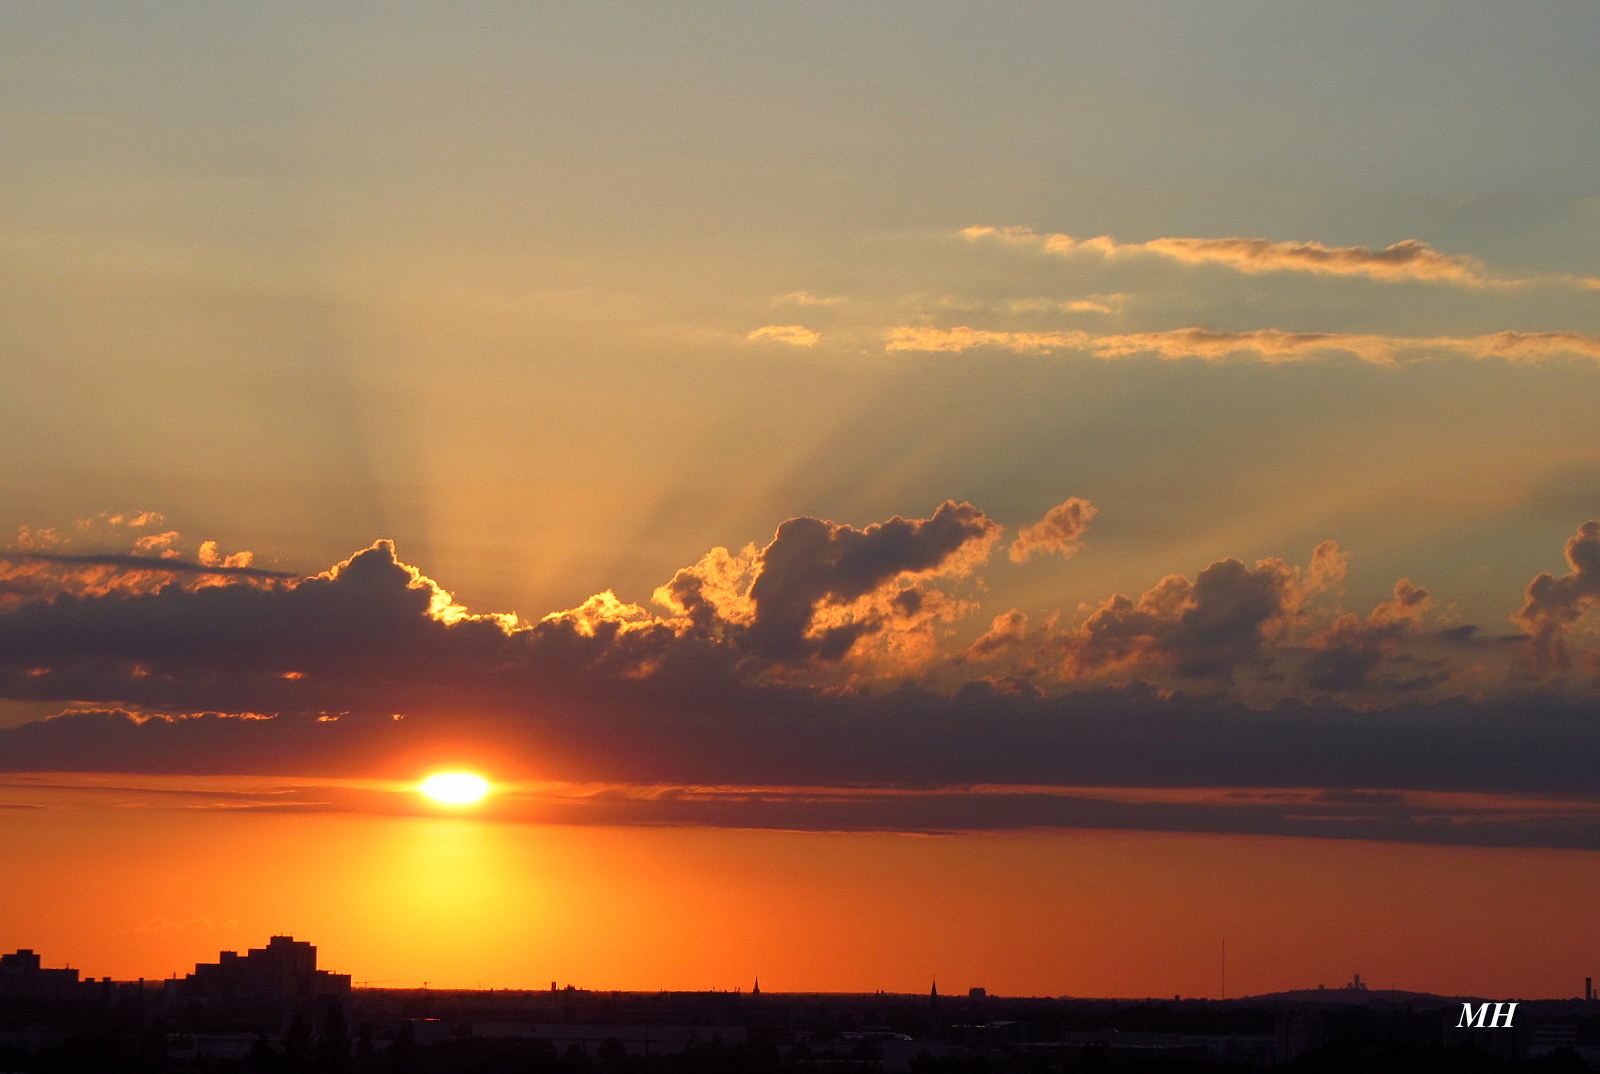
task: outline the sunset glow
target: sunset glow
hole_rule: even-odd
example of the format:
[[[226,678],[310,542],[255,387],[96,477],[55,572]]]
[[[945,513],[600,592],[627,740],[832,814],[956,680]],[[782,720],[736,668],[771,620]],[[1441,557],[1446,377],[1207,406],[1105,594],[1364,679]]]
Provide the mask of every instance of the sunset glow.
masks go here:
[[[479,803],[489,793],[490,785],[483,777],[471,773],[452,772],[432,775],[421,782],[418,787],[421,793],[438,802],[451,805],[469,805]]]

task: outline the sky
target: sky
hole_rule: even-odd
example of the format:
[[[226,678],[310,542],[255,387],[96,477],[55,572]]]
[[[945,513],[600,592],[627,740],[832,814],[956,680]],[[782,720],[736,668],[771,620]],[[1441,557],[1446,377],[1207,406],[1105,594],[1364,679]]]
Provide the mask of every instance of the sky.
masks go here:
[[[1219,995],[1224,940],[1230,994],[1345,982],[1504,996],[1573,995],[1600,955],[1581,941],[1600,864],[1600,614],[1600,282],[1593,4],[1086,1],[1081,3],[249,5],[9,4],[0,87],[0,848],[32,866],[0,895],[0,941],[101,975],[158,977],[289,931],[362,980],[471,986],[722,987],[925,990],[930,980],[1026,994]],[[419,800],[416,781],[446,767],[482,772],[496,791],[469,811]],[[1524,922],[1465,942],[1464,920]]]

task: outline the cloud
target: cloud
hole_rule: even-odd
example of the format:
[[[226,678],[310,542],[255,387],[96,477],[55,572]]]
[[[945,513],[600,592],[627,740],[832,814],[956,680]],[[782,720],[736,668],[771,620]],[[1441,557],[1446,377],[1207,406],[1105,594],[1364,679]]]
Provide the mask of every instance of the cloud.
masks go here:
[[[987,631],[974,640],[961,656],[962,660],[988,660],[1009,651],[1014,651],[1027,644],[1030,620],[1027,614],[1014,608],[995,617]]]
[[[1339,616],[1327,631],[1310,640],[1311,657],[1305,675],[1309,685],[1318,690],[1348,691],[1370,687],[1382,664],[1401,655],[1401,642],[1406,635],[1418,629],[1424,612],[1432,602],[1431,593],[1403,578],[1395,583],[1392,599],[1379,604],[1364,621],[1350,613]],[[1390,679],[1387,684],[1390,689],[1411,689],[1434,685],[1439,680],[1425,669],[1410,668],[1402,680]]]
[[[787,519],[765,547],[746,546],[738,555],[719,546],[655,590],[652,600],[668,613],[658,618],[631,604],[625,614],[606,610],[617,598],[605,593],[579,609],[546,617],[546,621],[606,621],[615,632],[678,638],[723,645],[738,658],[752,657],[768,664],[805,665],[818,674],[820,665],[844,664],[851,675],[875,666],[877,675],[903,672],[934,658],[939,632],[970,607],[942,587],[966,577],[988,558],[1003,528],[971,504],[946,501],[927,519],[894,518],[860,528],[810,517]]]
[[[1542,674],[1564,671],[1571,664],[1565,637],[1571,625],[1600,601],[1600,520],[1592,519],[1582,523],[1575,535],[1567,540],[1564,551],[1570,570],[1559,577],[1543,572],[1532,580],[1526,589],[1524,606],[1512,617],[1528,629],[1534,665]]]
[[[861,615],[823,616],[826,608],[848,609],[894,580],[963,575],[985,559],[1000,535],[1000,526],[970,504],[946,501],[927,519],[909,520],[898,517],[859,530],[811,518],[795,518],[784,523],[761,555],[761,567],[748,592],[755,611],[743,640],[751,651],[776,659],[791,660],[804,655],[837,656],[847,652],[861,634],[875,629],[896,613],[913,616],[920,610],[921,593],[911,588],[889,596],[889,608],[871,606]],[[811,628],[820,618],[825,625],[819,633]]]
[[[1452,845],[1541,846],[1600,849],[1600,803],[1503,796],[1277,787],[1260,794],[1208,788],[1185,791],[1165,789],[982,785],[949,789],[699,786],[553,788],[505,806],[504,814],[546,823],[593,824],[686,824],[807,831],[893,831],[912,832],[997,831],[1059,827],[1259,834],[1294,837],[1371,839]]]
[[[1115,308],[1110,302],[1122,296],[1108,296],[1104,299],[1097,297],[1078,300],[1071,300],[1064,303],[1062,307],[1065,312],[1089,312],[1110,314],[1115,312]]]
[[[1062,300],[1051,298],[1035,298],[1013,299],[1004,302],[1001,308],[1007,313],[1018,314],[1047,313],[1087,313],[1110,314],[1117,312],[1126,295],[1118,293],[1114,294],[1095,294],[1082,299]],[[942,304],[950,308],[981,308],[983,303],[965,303],[949,302]]]
[[[177,551],[172,547],[179,537],[179,533],[174,530],[156,534],[146,534],[137,538],[134,545],[135,552],[142,554],[153,554],[165,557],[178,555]]]
[[[1159,683],[1180,689],[1214,684],[1257,705],[1330,692],[1367,703],[1393,704],[1403,695],[1483,688],[1491,665],[1509,673],[1511,666],[1492,639],[1474,638],[1474,627],[1439,630],[1426,624],[1433,594],[1403,577],[1394,584],[1393,595],[1364,617],[1341,608],[1348,557],[1333,541],[1318,544],[1304,568],[1272,557],[1249,566],[1233,558],[1214,561],[1193,577],[1171,573],[1135,598],[1118,593],[1097,604],[1076,626],[1062,626],[1056,616],[1037,628],[1017,609],[1002,615],[952,663],[982,662],[1037,683],[1072,689],[1095,683]]]
[[[710,688],[676,703],[634,681],[630,694],[564,719],[547,704],[533,704],[512,720],[477,711],[423,712],[400,721],[352,716],[331,723],[285,716],[254,718],[209,714],[138,720],[125,713],[78,713],[0,731],[0,758],[9,770],[61,771],[63,759],[101,771],[409,779],[438,756],[469,757],[504,784],[548,779],[549,751],[554,744],[568,785],[516,798],[490,817],[578,823],[697,823],[739,827],[929,830],[1070,826],[1257,832],[1508,845],[1571,845],[1581,831],[1593,847],[1600,795],[1590,761],[1600,740],[1588,703],[1536,694],[1505,702],[1441,701],[1371,714],[1325,702],[1284,702],[1262,711],[1216,697],[1132,688],[1097,689],[1050,697],[983,684],[950,695],[909,688],[882,695],[806,694],[780,687]],[[214,788],[184,793],[193,809],[207,795],[226,810],[416,812],[415,799],[351,787],[290,785],[233,795]],[[1483,813],[1513,814],[1504,804],[1479,813],[1477,831],[1458,828],[1471,810],[1423,806],[1421,794],[1558,798],[1524,823],[1492,822]],[[1228,799],[1296,806],[1257,814],[1216,812]],[[1390,823],[1354,824],[1358,815],[1376,821],[1403,802]],[[1286,793],[1284,788],[1334,788],[1335,794]],[[1338,788],[1364,789],[1356,800]]]
[[[1533,796],[1329,787],[1125,787],[976,784],[951,787],[815,786],[690,783],[623,784],[599,782],[503,781],[473,815],[481,821],[576,825],[683,825],[811,831],[973,832],[1062,827],[1367,839],[1454,845],[1600,848],[1600,802]],[[409,781],[276,781],[182,777],[126,778],[116,788],[57,776],[25,789],[54,802],[117,795],[120,803],[145,808],[228,813],[430,815]],[[234,920],[161,918],[143,922],[135,931],[203,931],[236,927]]]
[[[350,704],[349,694],[420,673],[409,661],[424,665],[463,659],[456,651],[501,636],[508,623],[502,616],[471,616],[434,583],[395,558],[392,544],[379,542],[326,572],[291,584],[252,568],[185,566],[200,577],[225,584],[130,589],[110,583],[89,594],[69,593],[23,603],[0,617],[0,688],[13,696],[76,698],[108,697],[160,703],[180,699],[220,708],[255,707],[258,701],[273,709],[294,704],[295,697],[320,691],[324,705]],[[142,562],[128,565],[128,573],[139,578],[148,570]],[[446,636],[445,626],[462,628]]]
[[[1236,822],[1195,805],[1169,812],[1058,792],[1083,787],[1361,788],[1374,791],[1600,796],[1591,758],[1600,744],[1590,684],[1563,682],[1537,689],[1511,672],[1519,645],[1429,624],[1434,595],[1405,578],[1366,615],[1343,608],[1347,558],[1333,541],[1317,545],[1307,561],[1217,559],[1192,575],[1169,573],[1136,597],[1113,595],[1073,617],[1008,610],[968,642],[953,629],[980,607],[982,571],[1002,539],[1001,525],[971,503],[947,501],[926,516],[855,525],[808,517],[785,520],[766,544],[714,550],[657,589],[654,608],[606,592],[543,618],[474,613],[382,540],[316,576],[258,578],[255,570],[136,558],[95,565],[102,571],[168,569],[168,585],[22,597],[0,612],[0,697],[61,703],[59,715],[0,731],[0,769],[406,779],[443,756],[509,778],[681,787],[868,787],[941,792],[907,805],[910,795],[768,796],[743,808],[730,791],[690,805],[605,806],[643,822],[942,828],[1069,823],[1225,826]],[[1569,575],[1535,579],[1519,621],[1551,627],[1563,653],[1579,641],[1564,629],[1593,604],[1600,521],[1568,541]],[[1065,554],[1091,519],[1088,501],[1068,500],[1022,531],[1033,553]],[[1415,818],[1328,821],[1330,834],[1429,839]],[[1486,828],[1472,840],[1570,839],[1543,823]],[[326,793],[239,805],[306,810],[355,807]],[[1275,812],[1248,829],[1287,831],[1303,821]],[[1048,790],[966,795],[978,784]],[[203,572],[217,584],[191,588],[171,581]]]
[[[1471,287],[1484,287],[1515,282],[1487,276],[1481,262],[1469,256],[1443,254],[1421,240],[1407,239],[1379,249],[1360,246],[1329,246],[1313,241],[1277,241],[1255,238],[1217,238],[1165,237],[1144,242],[1124,243],[1107,236],[1079,239],[1063,234],[1040,234],[1023,227],[998,228],[978,226],[963,229],[959,234],[972,241],[993,241],[1032,248],[1060,256],[1093,255],[1109,260],[1143,256],[1159,257],[1189,265],[1214,264],[1247,274],[1284,271],[1349,276],[1362,276],[1387,282],[1408,281],[1439,282]]]
[[[295,577],[294,573],[251,566],[253,555],[247,551],[223,557],[216,554],[216,541],[207,541],[202,545],[200,562],[192,562],[173,557],[151,558],[128,554],[73,554],[0,551],[0,563],[25,564],[32,563],[75,568],[100,567],[161,575],[199,575],[286,579]]]
[[[212,568],[239,569],[251,569],[254,559],[254,553],[247,551],[224,555],[220,552],[218,542],[214,540],[207,540],[202,542],[199,548],[197,557],[201,565]]]
[[[254,567],[251,551],[222,555],[215,540],[201,542],[197,562],[183,559],[178,530],[136,534],[128,552],[73,552],[66,549],[85,544],[126,543],[130,535],[124,532],[159,525],[166,520],[158,511],[103,513],[76,521],[71,528],[20,526],[13,550],[0,549],[0,609],[27,601],[62,595],[102,595],[152,592],[170,584],[192,589],[242,579],[264,584],[290,579],[293,574]]]
[[[888,329],[885,350],[957,353],[978,348],[992,348],[1020,353],[1080,351],[1105,359],[1148,353],[1164,360],[1195,359],[1216,362],[1247,354],[1269,363],[1304,361],[1342,352],[1374,364],[1389,365],[1448,357],[1532,362],[1574,358],[1600,359],[1600,337],[1569,332],[1501,332],[1471,337],[1412,337],[1343,333],[1299,333],[1265,329],[1242,332],[1218,332],[1192,327],[1156,332],[1101,335],[1077,330],[1041,332],[987,331],[964,326],[949,328],[899,326]]]
[[[746,334],[746,339],[751,342],[766,343],[775,343],[798,347],[813,347],[822,339],[820,333],[801,325],[767,325],[755,329]]]
[[[1253,567],[1231,558],[1215,561],[1191,578],[1171,573],[1135,599],[1118,593],[1101,602],[1075,627],[1026,632],[1026,618],[1014,612],[995,620],[993,627],[967,650],[965,658],[988,660],[1006,657],[1031,676],[1052,665],[1064,681],[1126,681],[1130,675],[1182,683],[1208,679],[1231,684],[1242,672],[1293,689],[1370,689],[1375,685],[1354,675],[1341,685],[1315,681],[1320,671],[1313,658],[1356,646],[1359,631],[1370,631],[1375,646],[1381,634],[1392,639],[1418,622],[1430,597],[1406,579],[1397,584],[1394,599],[1379,606],[1364,623],[1336,607],[1349,560],[1334,541],[1319,543],[1305,568],[1274,558],[1259,560]],[[1385,653],[1375,650],[1363,671],[1376,666]]]
[[[580,634],[591,637],[611,626],[634,622],[648,622],[652,617],[649,612],[641,606],[622,601],[612,590],[608,589],[592,596],[575,608],[549,614],[541,621],[552,623],[568,623],[575,627]]]
[[[132,528],[139,528],[164,523],[165,517],[161,512],[136,510],[124,512],[104,512],[88,518],[78,520],[77,525],[80,529],[90,529],[100,523],[114,527],[120,526]]]
[[[893,518],[861,528],[810,518],[789,519],[766,546],[736,556],[718,548],[656,593],[667,614],[654,614],[608,592],[528,626],[515,615],[471,613],[433,580],[398,559],[392,542],[380,541],[318,576],[293,581],[255,567],[226,567],[133,557],[95,557],[94,569],[111,573],[96,588],[17,593],[10,614],[0,614],[0,693],[35,699],[62,698],[233,710],[399,710],[432,692],[454,690],[482,664],[494,670],[494,688],[514,691],[544,677],[559,678],[584,667],[605,675],[645,675],[667,658],[751,664],[752,675],[778,664],[849,664],[851,674],[871,658],[882,669],[932,658],[937,633],[966,607],[940,587],[965,577],[989,556],[1002,528],[970,504],[947,502],[926,519]],[[202,588],[142,582],[153,569],[217,582]]]
[[[175,556],[151,557],[129,554],[77,554],[23,551],[0,551],[0,610],[27,602],[59,596],[101,596],[116,593],[151,593],[168,586],[192,589],[238,581],[267,585],[292,578],[292,574],[249,566],[249,553],[236,554],[214,564],[189,562]]]
[[[1009,550],[1009,558],[1014,562],[1023,562],[1036,554],[1054,553],[1068,559],[1080,549],[1083,535],[1098,511],[1089,500],[1073,497],[1050,509],[1041,520],[1020,530]]]
[[[1085,331],[1027,332],[1010,332],[979,330],[964,326],[946,329],[922,326],[899,326],[888,329],[885,351],[959,352],[982,347],[992,347],[1024,353],[1032,353],[1068,349],[1087,349],[1097,337]]]
[[[803,306],[814,306],[829,307],[841,305],[849,300],[844,296],[820,296],[804,290],[800,290],[777,296],[773,301],[775,305],[789,304]]]
[[[1124,668],[1148,664],[1171,670],[1181,678],[1231,678],[1238,666],[1256,659],[1268,637],[1299,606],[1298,570],[1279,560],[1263,560],[1252,568],[1233,558],[1210,563],[1192,582],[1182,575],[1169,575],[1135,601],[1120,595],[1108,599],[1074,632],[1064,638],[1069,664],[1080,674],[1111,666]]]

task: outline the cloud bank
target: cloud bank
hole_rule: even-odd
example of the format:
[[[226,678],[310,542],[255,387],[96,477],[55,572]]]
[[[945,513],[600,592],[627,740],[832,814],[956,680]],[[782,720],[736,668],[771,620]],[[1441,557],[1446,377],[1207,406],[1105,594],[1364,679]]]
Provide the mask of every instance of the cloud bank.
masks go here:
[[[0,697],[60,703],[61,714],[0,731],[0,769],[405,778],[445,756],[511,778],[627,786],[833,788],[847,795],[772,795],[742,812],[731,792],[691,807],[617,807],[642,822],[953,829],[1091,823],[1205,830],[1301,831],[1286,812],[1221,812],[1192,800],[1150,806],[1106,799],[1107,788],[1283,788],[1570,798],[1583,816],[1600,794],[1592,763],[1600,738],[1592,713],[1600,660],[1583,625],[1600,597],[1594,578],[1600,521],[1585,522],[1565,545],[1569,572],[1536,576],[1513,619],[1527,633],[1503,636],[1433,619],[1434,593],[1398,578],[1388,599],[1365,611],[1342,606],[1348,557],[1330,540],[1304,561],[1219,559],[1192,574],[1168,573],[1138,595],[1112,594],[1076,616],[1002,611],[980,630],[985,576],[1041,555],[1070,571],[1097,508],[1072,496],[1021,528],[1001,558],[1005,525],[972,504],[946,501],[927,515],[856,526],[812,517],[786,520],[765,545],[713,550],[664,582],[647,608],[606,592],[539,619],[471,612],[383,540],[310,577],[190,563],[151,583],[148,564],[98,556],[94,569],[140,577],[139,584],[28,590],[0,611]],[[1572,816],[1544,806],[1503,823],[1453,808],[1431,813],[1408,808],[1403,818],[1328,828],[1331,835],[1576,846]]]

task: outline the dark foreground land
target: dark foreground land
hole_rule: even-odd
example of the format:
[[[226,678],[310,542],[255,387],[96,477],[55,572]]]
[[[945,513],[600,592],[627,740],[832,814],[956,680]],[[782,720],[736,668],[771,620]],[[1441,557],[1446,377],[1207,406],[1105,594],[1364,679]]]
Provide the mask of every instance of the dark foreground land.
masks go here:
[[[1035,999],[885,995],[547,992],[354,989],[341,999],[323,997],[299,1010],[257,1010],[173,997],[154,984],[108,985],[66,998],[0,996],[0,1073],[335,1072],[341,1074],[828,1074],[854,1071],[917,1074],[1028,1074],[1048,1072],[1284,1071],[1288,1074],[1478,1072],[1575,1072],[1600,1070],[1600,1010],[1593,1001],[1536,1001],[1518,1005],[1514,1028],[1460,1029],[1461,998],[1335,990],[1231,1001]]]

